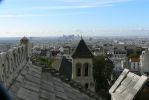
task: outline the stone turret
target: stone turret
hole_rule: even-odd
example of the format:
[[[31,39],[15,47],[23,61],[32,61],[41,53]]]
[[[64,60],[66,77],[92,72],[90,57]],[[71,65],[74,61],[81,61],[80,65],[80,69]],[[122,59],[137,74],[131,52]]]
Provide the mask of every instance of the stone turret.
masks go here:
[[[26,53],[27,58],[31,56],[31,50],[29,40],[28,38],[24,36],[20,41],[21,46],[22,45],[25,45],[27,53],[27,55]]]
[[[25,45],[29,43],[29,42],[28,38],[24,36],[20,41],[21,44],[25,44]]]
[[[92,62],[93,55],[89,48],[87,46],[84,40],[83,39],[82,37],[76,49],[72,55],[73,60],[72,63],[72,79],[77,82],[81,83],[84,87],[93,91],[94,91],[94,86],[93,71],[93,60]]]

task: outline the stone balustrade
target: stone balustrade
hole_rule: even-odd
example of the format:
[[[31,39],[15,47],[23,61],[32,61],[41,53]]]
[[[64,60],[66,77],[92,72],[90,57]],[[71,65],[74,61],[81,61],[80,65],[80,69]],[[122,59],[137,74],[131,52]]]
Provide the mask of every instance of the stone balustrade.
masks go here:
[[[27,50],[25,45],[21,45],[17,47],[15,47],[11,49],[6,52],[4,52],[0,53],[0,83],[7,87],[9,87],[9,86],[12,82],[14,79],[16,75],[23,65],[23,63],[24,65],[26,61],[27,63]]]

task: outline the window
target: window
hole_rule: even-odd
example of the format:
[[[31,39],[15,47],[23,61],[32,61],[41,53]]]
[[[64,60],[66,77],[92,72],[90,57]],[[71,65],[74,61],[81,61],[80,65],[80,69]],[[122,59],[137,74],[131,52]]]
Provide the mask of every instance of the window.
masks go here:
[[[134,64],[133,69],[135,69],[135,61]]]
[[[88,85],[89,87],[88,83],[85,83],[85,88],[88,89]]]
[[[86,66],[85,69],[85,76],[88,76],[88,66]]]
[[[76,76],[79,76],[77,77],[81,76],[81,65],[82,64],[78,63],[76,65]]]
[[[88,76],[88,69],[89,65],[90,64],[86,63],[84,65],[84,76]]]

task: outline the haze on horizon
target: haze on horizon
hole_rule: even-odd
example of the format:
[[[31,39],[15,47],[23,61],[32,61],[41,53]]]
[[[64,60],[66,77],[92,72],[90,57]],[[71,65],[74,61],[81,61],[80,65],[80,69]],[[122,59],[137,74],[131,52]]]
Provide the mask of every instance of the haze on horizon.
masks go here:
[[[29,36],[57,36],[65,34],[81,34],[85,36],[133,36],[131,35],[137,36],[141,34],[141,36],[149,36],[149,12],[148,14],[149,8],[149,0],[4,0],[0,5],[0,37],[4,37]]]

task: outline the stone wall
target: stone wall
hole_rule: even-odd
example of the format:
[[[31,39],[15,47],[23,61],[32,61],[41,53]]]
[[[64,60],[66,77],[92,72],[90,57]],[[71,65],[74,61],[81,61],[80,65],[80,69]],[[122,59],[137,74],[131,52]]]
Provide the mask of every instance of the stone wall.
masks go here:
[[[18,76],[19,72],[26,63],[27,61],[27,50],[25,46],[26,45],[20,45],[19,47],[15,47],[11,49],[6,52],[4,52],[0,53],[0,83],[7,87],[8,88],[13,82],[17,76]]]

